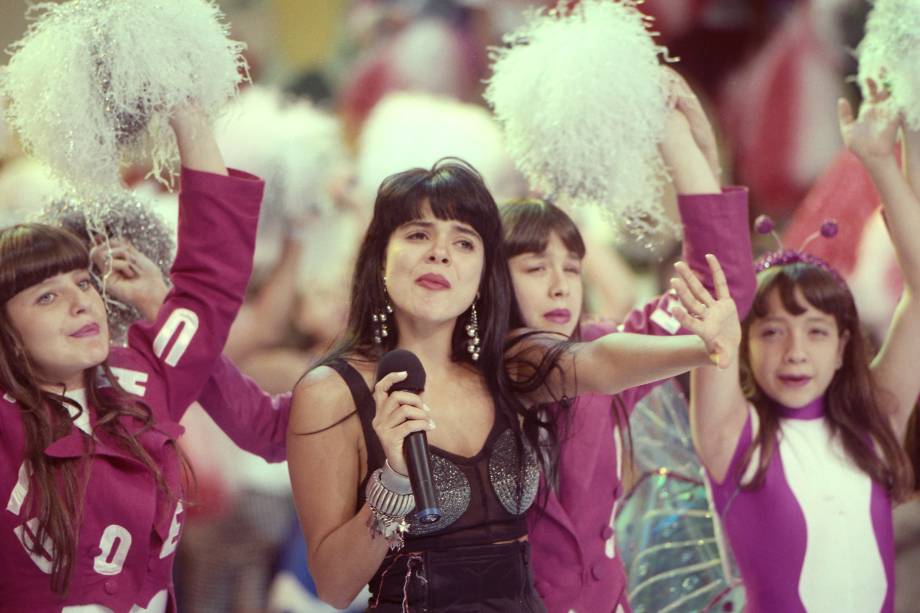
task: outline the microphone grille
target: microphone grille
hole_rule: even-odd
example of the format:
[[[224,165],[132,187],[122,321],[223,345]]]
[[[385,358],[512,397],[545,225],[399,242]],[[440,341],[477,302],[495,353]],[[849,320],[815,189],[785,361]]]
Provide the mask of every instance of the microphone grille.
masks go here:
[[[393,372],[407,371],[407,378],[393,385],[390,391],[408,391],[419,392],[425,389],[426,373],[418,357],[410,351],[402,349],[396,349],[384,354],[378,363],[376,381]]]

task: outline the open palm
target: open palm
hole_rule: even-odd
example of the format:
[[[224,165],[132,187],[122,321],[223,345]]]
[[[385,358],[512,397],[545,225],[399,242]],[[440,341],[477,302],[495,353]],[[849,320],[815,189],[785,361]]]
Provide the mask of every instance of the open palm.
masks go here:
[[[676,264],[677,278],[672,279],[671,283],[682,305],[675,308],[674,315],[684,328],[700,337],[705,344],[714,363],[721,368],[726,368],[736,360],[741,339],[741,327],[735,303],[730,295],[726,278],[717,259],[712,255],[707,255],[706,259],[711,269],[715,292],[715,297],[707,290],[689,267],[683,261]]]
[[[897,114],[885,104],[890,96],[888,92],[879,89],[874,80],[868,79],[869,97],[861,104],[858,115],[854,117],[853,109],[845,99],[838,100],[838,116],[842,140],[848,149],[865,161],[891,156],[897,139],[897,134],[900,122]]]

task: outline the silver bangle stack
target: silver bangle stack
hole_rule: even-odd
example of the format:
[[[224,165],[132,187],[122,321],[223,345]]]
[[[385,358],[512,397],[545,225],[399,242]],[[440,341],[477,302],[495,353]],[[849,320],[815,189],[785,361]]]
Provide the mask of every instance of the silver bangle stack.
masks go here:
[[[404,518],[416,506],[409,479],[394,471],[387,462],[384,468],[375,470],[368,480],[365,492],[366,500],[372,514],[368,524],[373,536],[383,535],[391,550],[400,550],[404,544],[404,536],[410,527]]]

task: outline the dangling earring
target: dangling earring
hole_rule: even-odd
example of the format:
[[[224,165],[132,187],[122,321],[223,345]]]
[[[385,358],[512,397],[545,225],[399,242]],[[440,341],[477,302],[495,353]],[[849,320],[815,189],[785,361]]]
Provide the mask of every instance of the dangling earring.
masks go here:
[[[478,361],[480,354],[480,343],[478,322],[478,318],[475,300],[471,307],[471,313],[469,322],[465,328],[468,337],[467,344],[467,349],[470,354],[473,361]]]
[[[387,338],[389,333],[388,321],[388,315],[393,313],[386,288],[385,279],[384,282],[384,307],[378,311],[376,311],[372,314],[372,318],[374,341],[377,346],[382,345],[383,339]]]

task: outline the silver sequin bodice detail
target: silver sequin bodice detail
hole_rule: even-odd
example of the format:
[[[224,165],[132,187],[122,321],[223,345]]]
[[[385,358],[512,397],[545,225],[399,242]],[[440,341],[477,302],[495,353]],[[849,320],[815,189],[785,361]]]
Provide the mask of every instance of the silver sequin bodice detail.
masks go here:
[[[430,457],[431,461],[432,477],[437,488],[438,500],[442,515],[441,520],[434,524],[420,524],[411,520],[409,534],[414,535],[424,535],[436,532],[452,524],[465,513],[469,505],[471,497],[471,489],[469,481],[460,469],[452,462],[433,452]]]
[[[512,515],[521,515],[529,508],[535,499],[539,482],[539,468],[536,456],[531,446],[524,440],[525,459],[523,469],[523,483],[518,488],[518,453],[513,432],[507,428],[492,444],[488,456],[488,477],[492,492],[505,510]],[[409,535],[422,536],[441,531],[453,524],[468,511],[472,495],[470,481],[459,466],[432,449],[431,460],[432,477],[438,490],[438,500],[442,514],[441,520],[434,524],[420,524],[410,520]]]
[[[504,508],[511,514],[519,515],[525,512],[532,504],[537,493],[539,478],[539,469],[536,455],[525,439],[524,446],[525,458],[523,468],[523,483],[518,488],[518,451],[513,432],[509,428],[498,439],[493,449],[489,463],[489,474],[493,489]]]

